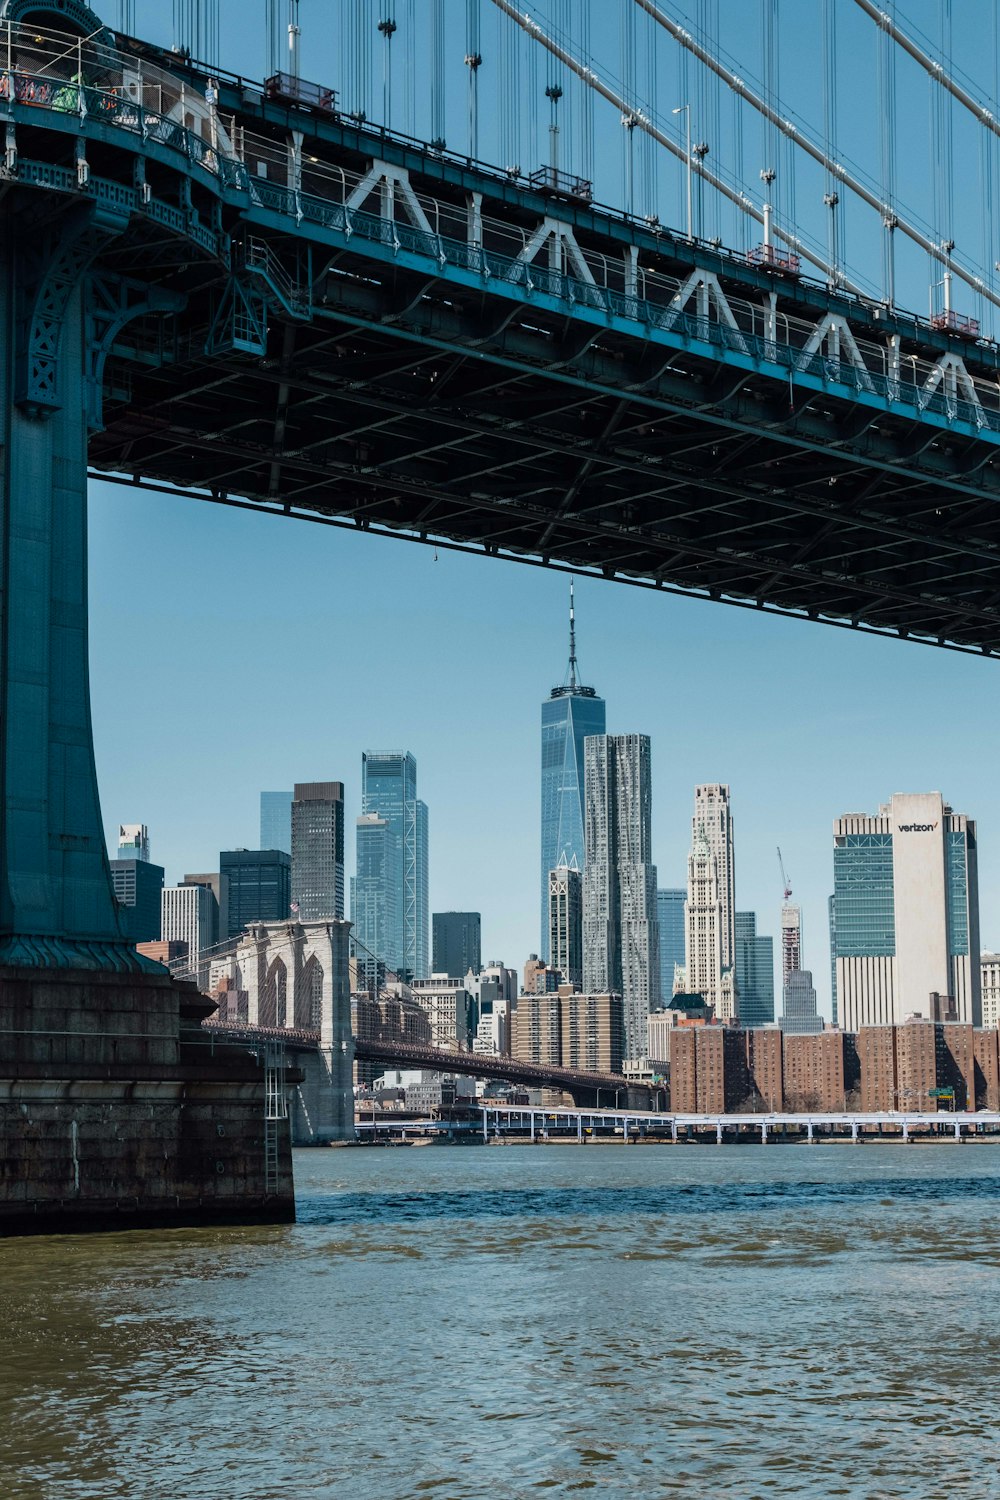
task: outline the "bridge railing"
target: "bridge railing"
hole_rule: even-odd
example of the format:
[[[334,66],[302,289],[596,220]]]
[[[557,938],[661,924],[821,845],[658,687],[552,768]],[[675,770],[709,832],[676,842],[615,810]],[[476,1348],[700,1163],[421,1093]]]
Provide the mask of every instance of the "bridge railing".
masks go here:
[[[286,219],[402,251],[521,289],[528,298],[536,293],[649,330],[659,329],[790,372],[807,374],[859,394],[873,395],[982,430],[1000,434],[1000,384],[965,370],[961,375],[919,354],[906,354],[892,369],[887,349],[870,340],[853,339],[861,360],[807,349],[816,325],[727,294],[726,302],[735,327],[718,314],[706,316],[679,304],[681,280],[643,266],[634,267],[635,289],[627,287],[624,262],[583,243],[575,248],[591,279],[575,275],[563,248],[559,269],[528,258],[525,230],[485,215],[480,222],[480,241],[469,244],[468,225],[455,204],[408,192],[433,232],[405,218],[412,208],[393,198],[392,218],[349,204],[362,175],[314,156],[297,159],[291,145],[243,129],[234,118],[222,119],[211,100],[176,75],[93,39],[9,21],[0,33],[0,114],[14,108],[38,108],[94,120],[175,152],[229,189],[248,194],[251,204]],[[168,226],[195,239],[210,253],[216,244],[213,232],[188,212],[148,197],[145,211]],[[302,182],[322,189],[321,193],[302,191]]]

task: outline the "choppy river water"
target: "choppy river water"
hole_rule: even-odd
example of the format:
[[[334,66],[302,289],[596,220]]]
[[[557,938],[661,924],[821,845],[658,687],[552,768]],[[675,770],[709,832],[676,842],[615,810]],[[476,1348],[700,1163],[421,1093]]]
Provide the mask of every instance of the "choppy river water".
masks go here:
[[[0,1495],[6,1500],[368,1500],[479,1500],[596,1492],[599,1496],[786,1497],[1000,1500],[996,1383],[1000,1368],[1000,1145],[930,1146],[519,1147],[327,1150],[296,1154],[300,1223],[285,1229],[183,1231],[0,1242]]]

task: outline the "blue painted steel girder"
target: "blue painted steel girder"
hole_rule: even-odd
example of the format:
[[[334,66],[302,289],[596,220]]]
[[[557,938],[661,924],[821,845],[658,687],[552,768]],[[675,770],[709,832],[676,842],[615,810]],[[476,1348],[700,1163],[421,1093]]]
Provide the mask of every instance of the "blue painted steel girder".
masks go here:
[[[497,314],[488,298],[457,308],[453,296],[399,270],[378,286],[338,273],[311,329],[296,330],[290,353],[221,379],[217,361],[180,394],[169,369],[141,376],[148,403],[166,401],[176,420],[176,433],[128,431],[130,463],[157,482],[201,485],[232,498],[241,494],[307,512],[710,592],[946,639],[978,648],[1000,642],[993,594],[996,544],[990,471],[978,476],[974,467],[991,456],[983,443],[956,438],[949,454],[910,416],[876,432],[874,415],[835,395],[807,396],[790,412],[786,388],[750,383],[696,348],[665,361],[647,342],[604,335],[598,344],[537,306],[529,326]],[[280,487],[274,487],[273,420],[282,386],[287,414]],[[120,464],[114,426],[92,445],[92,461],[111,469]],[[962,514],[977,516],[976,532],[956,535]],[[409,307],[405,321],[387,321],[386,310]],[[600,439],[617,408],[623,409],[611,436]],[[964,475],[954,460],[959,450],[967,455]]]
[[[635,297],[607,297],[600,308],[574,298],[570,278],[519,268],[520,282],[497,272],[496,257],[463,257],[434,236],[304,198],[298,191],[255,183],[193,136],[117,100],[77,121],[52,116],[52,130],[97,140],[126,183],[91,176],[88,194],[128,197],[135,215],[156,218],[215,256],[219,271],[213,289],[198,267],[200,302],[176,249],[164,252],[163,277],[192,297],[188,328],[207,318],[215,367],[207,387],[246,400],[256,383],[259,441],[226,442],[226,423],[188,424],[181,444],[135,431],[162,399],[179,414],[200,343],[180,328],[185,360],[167,359],[134,396],[123,430],[91,445],[92,460],[169,484],[203,483],[217,492],[312,507],[334,479],[365,495],[346,510],[352,520],[646,581],[980,649],[994,647],[996,616],[987,580],[994,547],[988,515],[970,536],[961,531],[970,501],[993,499],[992,446],[1000,434],[938,400],[909,409],[891,396],[833,378],[829,366],[788,368],[715,322],[686,313],[654,327]],[[456,512],[455,497],[469,470],[441,486],[407,456],[406,419],[452,421],[452,436],[431,446],[458,450],[452,412],[418,411],[413,385],[395,402],[400,421],[380,424],[386,462],[342,465],[325,438],[260,462],[259,452],[306,407],[318,432],[351,425],[331,387],[322,412],[315,393],[300,403],[297,359],[278,416],[267,408],[275,396],[272,346],[330,348],[322,323],[336,318],[365,338],[364,373],[377,376],[383,343],[407,342],[466,363],[499,365],[522,390],[535,386],[511,439],[535,452],[527,483],[504,457],[509,489],[528,499],[521,514],[492,482]],[[423,172],[422,190],[476,189],[511,211],[562,218],[579,234],[655,249],[683,274],[695,257],[731,291],[776,284],[757,268],[587,210],[541,199],[483,172],[298,109],[244,103],[241,114],[264,127],[294,124],[364,165],[373,150]],[[231,234],[245,247],[248,234],[285,273],[308,242],[335,270],[318,289],[327,304],[313,311],[286,298],[284,306],[240,276],[238,298],[225,267]],[[627,401],[637,420],[618,426],[634,440],[623,457],[620,441],[593,455],[574,433],[560,448],[551,430],[532,433],[531,418],[561,384],[581,389],[600,430],[603,403]],[[795,283],[780,286],[780,304],[843,312],[846,299]],[[671,423],[670,453],[641,452],[650,487],[623,489],[638,449]],[[586,508],[563,459],[587,465],[596,504]],[[708,473],[677,463],[675,457],[703,451],[721,460]],[[461,412],[487,444],[497,413]],[[217,324],[227,296],[246,313],[231,333]],[[828,536],[842,519],[853,546],[831,557]],[[24,162],[19,179],[55,187],[42,164]],[[670,497],[684,497],[680,529],[663,527]],[[552,458],[547,494],[539,499],[537,452]],[[944,333],[920,329],[929,354],[952,347]],[[886,311],[847,306],[857,328]],[[689,492],[707,490],[725,503],[698,507]],[[492,472],[487,455],[479,454],[478,476]],[[414,507],[401,507],[400,490],[413,496]],[[249,372],[238,355],[258,354]],[[377,379],[362,385],[377,400]],[[148,173],[162,174],[152,195]],[[327,498],[317,508],[335,520]],[[463,371],[461,391],[476,390]]]

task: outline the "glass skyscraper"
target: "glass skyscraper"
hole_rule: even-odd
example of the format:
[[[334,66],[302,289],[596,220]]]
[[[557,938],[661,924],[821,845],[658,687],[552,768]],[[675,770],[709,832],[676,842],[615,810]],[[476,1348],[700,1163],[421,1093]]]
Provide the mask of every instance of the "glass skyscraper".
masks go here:
[[[221,937],[238,937],[253,922],[283,922],[289,920],[291,897],[291,861],[289,853],[277,848],[255,850],[220,851],[220,874],[228,879],[228,899],[227,930]]]
[[[291,817],[292,791],[262,791],[260,795],[260,834],[259,849],[264,850],[279,850],[291,855]]]
[[[783,996],[783,1011],[780,1021],[782,1033],[800,1035],[821,1033],[824,1029],[822,1018],[818,1016],[816,992],[812,984],[812,972],[797,970],[791,970],[784,983]]]
[[[684,909],[687,893],[685,888],[669,888],[657,890],[657,911],[659,926],[661,998],[668,1005],[673,993],[675,966],[685,966],[685,924]]]
[[[571,583],[569,661],[566,683],[554,688],[542,706],[541,773],[540,955],[546,962],[551,962],[548,899],[550,872],[563,864],[583,870],[585,859],[584,830],[584,739],[606,733],[606,705],[593,688],[578,684],[575,639],[575,612],[573,587]]]
[[[417,797],[417,762],[411,752],[364,752],[362,759],[362,816],[375,814],[387,824],[387,835],[392,847],[384,868],[394,883],[391,919],[387,910],[384,926],[385,951],[376,955],[403,978],[420,979],[430,977],[428,866],[429,862],[428,809]],[[358,824],[360,873],[362,825]]]
[[[739,1019],[741,1027],[749,1029],[773,1023],[775,1013],[773,938],[756,933],[756,913],[736,911],[735,916],[735,974],[739,999]]]
[[[464,978],[469,971],[478,974],[482,966],[481,951],[481,914],[477,912],[451,912],[433,913],[432,926],[433,942],[432,973]]]
[[[375,991],[386,969],[395,971],[400,961],[396,948],[399,931],[397,912],[400,883],[397,878],[395,841],[389,820],[374,813],[364,813],[358,819],[356,825],[356,874],[351,883],[352,940],[358,965],[360,989]]]

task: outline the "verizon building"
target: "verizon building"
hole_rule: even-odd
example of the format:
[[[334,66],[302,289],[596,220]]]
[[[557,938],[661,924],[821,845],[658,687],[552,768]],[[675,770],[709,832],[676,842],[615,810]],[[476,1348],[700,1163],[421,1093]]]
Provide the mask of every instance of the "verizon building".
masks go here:
[[[975,821],[950,809],[938,792],[919,794],[896,794],[873,816],[849,813],[834,821],[835,932],[834,945],[840,1024],[846,1032],[870,1025],[899,1024],[912,1015],[943,1020],[950,1001],[960,1021],[981,1025],[977,851]]]

